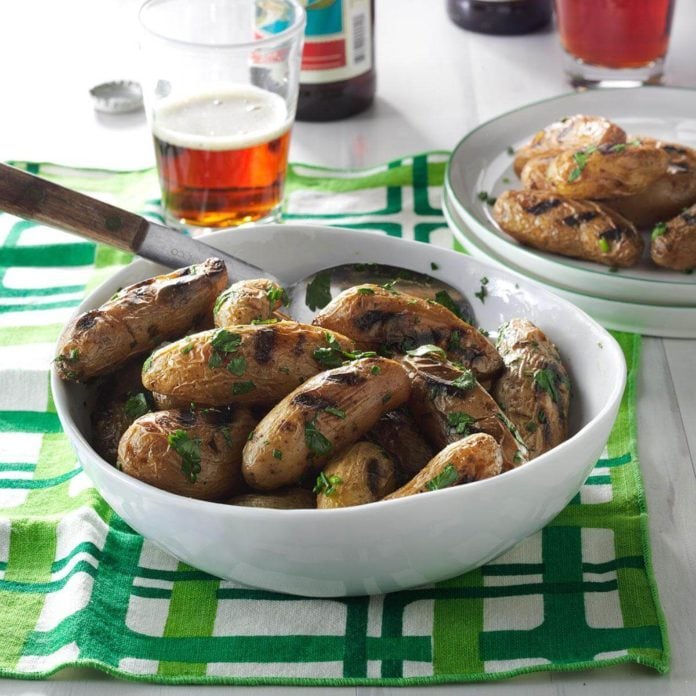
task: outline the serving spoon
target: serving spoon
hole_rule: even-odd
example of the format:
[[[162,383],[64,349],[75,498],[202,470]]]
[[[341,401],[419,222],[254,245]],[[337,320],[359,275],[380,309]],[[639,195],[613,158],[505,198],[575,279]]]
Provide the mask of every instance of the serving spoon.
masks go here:
[[[0,164],[0,210],[24,219],[41,223],[134,253],[146,259],[174,268],[200,263],[211,257],[220,258],[226,265],[230,282],[265,277],[277,280],[274,275],[261,268],[163,225],[158,224],[136,214],[59,185],[11,166]],[[310,323],[316,311],[324,307],[332,298],[347,288],[365,283],[386,284],[408,293],[440,302],[470,323],[474,323],[474,311],[467,299],[455,288],[427,274],[381,264],[351,263],[318,270],[286,287],[290,298],[288,313],[299,322]]]

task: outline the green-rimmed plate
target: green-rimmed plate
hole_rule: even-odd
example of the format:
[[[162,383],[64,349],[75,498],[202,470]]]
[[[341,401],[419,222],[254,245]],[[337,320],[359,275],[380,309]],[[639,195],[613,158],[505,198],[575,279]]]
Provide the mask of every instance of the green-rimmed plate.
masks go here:
[[[600,90],[569,94],[532,104],[490,120],[466,135],[455,148],[448,164],[445,185],[450,205],[462,219],[475,239],[493,251],[502,259],[535,276],[540,280],[566,290],[608,300],[671,307],[696,307],[696,273],[690,275],[657,267],[650,261],[646,243],[646,252],[640,264],[632,268],[613,271],[602,265],[543,252],[524,246],[499,229],[492,216],[490,206],[478,196],[483,191],[494,197],[507,189],[522,187],[512,168],[513,159],[508,149],[521,146],[546,125],[565,116],[581,113],[604,116],[616,122],[632,135],[644,135],[696,147],[696,90],[656,87],[642,87],[633,89]]]

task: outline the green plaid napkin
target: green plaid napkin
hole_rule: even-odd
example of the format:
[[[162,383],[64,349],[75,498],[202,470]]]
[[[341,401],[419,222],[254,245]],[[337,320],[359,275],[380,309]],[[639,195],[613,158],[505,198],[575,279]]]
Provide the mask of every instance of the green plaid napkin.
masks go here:
[[[107,507],[81,469],[57,419],[48,384],[48,371],[58,331],[88,290],[128,260],[127,255],[45,227],[0,214],[0,676],[44,677],[67,665],[93,666],[123,678],[171,683],[346,685],[397,685],[497,679],[531,671],[572,670],[634,661],[665,673],[669,662],[666,634],[650,564],[645,501],[636,454],[635,388],[640,338],[617,333],[629,366],[628,388],[606,451],[572,503],[546,528],[483,568],[443,583],[384,596],[334,599],[305,599],[246,588],[185,566],[135,533]],[[448,153],[438,152],[409,157],[370,170],[345,172],[298,165],[291,167],[285,219],[381,230],[387,234],[451,247],[453,243],[440,209],[440,191]],[[156,179],[152,171],[119,174],[23,164],[28,169],[155,218],[159,211]]]

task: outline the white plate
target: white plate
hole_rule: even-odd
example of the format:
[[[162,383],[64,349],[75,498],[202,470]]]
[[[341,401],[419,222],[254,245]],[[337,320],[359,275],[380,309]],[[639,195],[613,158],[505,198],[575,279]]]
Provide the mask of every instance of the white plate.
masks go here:
[[[492,217],[490,206],[478,198],[482,190],[495,197],[508,188],[522,188],[512,168],[513,159],[508,152],[508,147],[518,148],[545,126],[565,116],[581,113],[604,116],[616,122],[630,134],[651,136],[696,147],[696,90],[656,87],[642,87],[634,89],[594,90],[566,95],[529,105],[491,120],[472,131],[457,145],[449,161],[445,185],[454,207],[476,237],[500,256],[556,285],[562,284],[565,289],[606,299],[659,305],[696,307],[696,276],[659,268],[650,262],[648,250],[638,266],[613,272],[602,265],[551,254],[525,247],[498,228]]]
[[[589,314],[606,328],[652,336],[675,338],[696,338],[696,308],[658,306],[604,299],[570,291],[552,283],[516,265],[489,247],[472,233],[471,229],[455,208],[446,191],[443,200],[443,209],[449,225],[455,237],[472,256],[480,260],[490,262],[523,278],[538,282],[583,310]]]
[[[493,478],[443,490],[356,507],[328,510],[289,510],[257,509],[204,502],[168,493],[134,479],[102,460],[90,445],[89,391],[83,385],[63,383],[53,369],[51,383],[60,420],[83,466],[104,498],[133,528],[185,562],[220,577],[272,590],[315,596],[370,594],[407,588],[447,578],[487,562],[547,523],[574,497],[605,446],[619,406],[625,383],[626,363],[617,342],[588,315],[538,285],[451,250],[351,230],[283,225],[254,227],[209,235],[205,241],[263,267],[287,284],[321,268],[349,262],[381,262],[433,273],[471,297],[480,290],[482,277],[488,277],[486,301],[474,300],[478,323],[488,330],[515,316],[527,316],[555,341],[569,370],[574,387],[569,420],[570,439],[531,462]],[[79,313],[98,306],[110,297],[116,289],[159,273],[163,268],[139,259],[109,278],[80,305]]]

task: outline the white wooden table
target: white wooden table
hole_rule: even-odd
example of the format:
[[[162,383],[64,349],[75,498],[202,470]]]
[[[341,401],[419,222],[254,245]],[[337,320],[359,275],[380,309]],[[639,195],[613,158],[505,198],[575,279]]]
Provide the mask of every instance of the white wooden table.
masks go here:
[[[569,91],[560,67],[560,49],[554,31],[523,37],[491,37],[467,33],[448,22],[444,0],[377,0],[377,45],[378,97],[373,110],[349,120],[327,124],[296,124],[291,152],[291,160],[341,167],[362,167],[430,149],[452,149],[465,132],[482,121],[522,104]],[[133,26],[138,0],[4,0],[0,5],[0,160],[20,159],[109,168],[134,169],[153,165],[152,147],[142,114],[102,118],[93,112],[87,90],[98,82],[137,76]],[[647,491],[653,554],[661,600],[667,619],[673,656],[671,673],[664,677],[635,665],[573,673],[542,673],[496,683],[429,687],[428,694],[499,694],[652,696],[656,694],[691,696],[696,689],[696,341],[645,339],[638,390],[639,453]],[[172,688],[116,681],[91,670],[66,670],[50,681],[0,681],[0,694],[70,696],[164,693]],[[696,87],[696,6],[693,0],[678,0],[667,70],[667,84]],[[235,688],[237,694],[296,696],[318,690],[312,688]],[[423,693],[425,688],[350,688],[330,690],[336,694]],[[186,688],[186,693],[224,694],[230,687]]]

